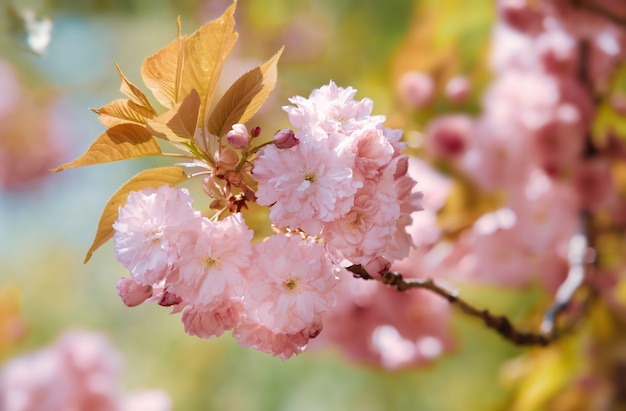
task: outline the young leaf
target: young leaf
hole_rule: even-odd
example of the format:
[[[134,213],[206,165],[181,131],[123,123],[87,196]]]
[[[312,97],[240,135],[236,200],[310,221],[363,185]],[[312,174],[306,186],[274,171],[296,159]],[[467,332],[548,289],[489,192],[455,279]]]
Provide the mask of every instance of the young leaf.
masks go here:
[[[161,154],[161,151],[157,142],[144,127],[136,124],[127,123],[115,126],[109,129],[100,135],[82,156],[75,160],[52,170],[56,172],[69,168],[84,166],[128,159]]]
[[[143,125],[150,119],[155,118],[155,113],[151,111],[143,106],[137,104],[131,100],[127,99],[117,99],[98,109],[92,109],[92,111],[99,115],[99,121],[104,125],[108,127],[113,127],[120,124],[129,123],[133,123]]]
[[[192,92],[181,101],[172,107],[169,111],[154,119],[147,122],[147,127],[149,132],[158,137],[172,141],[187,141],[194,137],[197,126],[200,103],[200,98],[198,93],[194,89]]]
[[[183,97],[195,89],[199,94],[201,99],[200,110],[201,119],[204,119],[212,101],[215,90],[224,62],[237,41],[238,35],[234,28],[235,24],[234,15],[236,4],[236,0],[224,13],[221,17],[205,24],[195,32],[185,39],[184,46],[184,66],[180,92]]]
[[[178,102],[182,71],[184,44],[185,37],[181,36],[181,24],[180,17],[177,21],[178,27],[178,35],[176,39],[153,55],[145,59],[141,68],[141,74],[144,82],[151,91],[160,104],[169,109]]]
[[[124,94],[129,97],[131,101],[137,105],[142,107],[149,111],[154,115],[156,115],[156,112],[152,106],[149,100],[143,92],[125,77],[120,68],[116,63],[115,66],[122,81],[120,88],[120,91]]]
[[[166,167],[154,168],[143,171],[133,177],[120,188],[109,200],[105,206],[99,222],[96,234],[91,246],[86,255],[84,263],[87,263],[95,251],[112,237],[114,233],[113,224],[118,217],[119,207],[125,204],[127,198],[130,192],[140,190],[147,187],[158,187],[166,184],[174,186],[185,180],[187,176],[181,167],[174,166],[168,166]]]
[[[218,136],[222,136],[228,132],[234,124],[240,123],[244,123],[248,120],[255,114],[265,101],[275,86],[277,78],[277,62],[284,48],[281,48],[274,56],[265,63],[253,69],[242,76],[233,83],[224,95],[219,101],[213,110],[208,121],[208,129],[211,134]]]

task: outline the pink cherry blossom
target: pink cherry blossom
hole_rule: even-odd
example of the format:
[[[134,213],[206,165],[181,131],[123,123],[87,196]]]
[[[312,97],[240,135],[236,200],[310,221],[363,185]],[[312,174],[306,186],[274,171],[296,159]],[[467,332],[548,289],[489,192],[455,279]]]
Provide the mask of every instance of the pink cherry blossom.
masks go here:
[[[400,369],[429,363],[455,346],[449,329],[450,313],[449,304],[443,299],[425,290],[413,290],[408,293],[399,293],[395,290],[376,282],[367,282],[352,278],[342,278],[339,284],[341,298],[328,315],[324,330],[319,337],[309,343],[312,350],[330,343],[337,345],[345,355],[356,361],[373,364],[389,369]],[[413,272],[408,270],[407,275],[412,276]]]
[[[188,334],[204,338],[209,338],[216,337],[222,334],[227,330],[234,329],[240,322],[243,309],[243,302],[239,299],[234,298],[224,302],[218,306],[206,311],[192,307],[185,310],[182,317],[182,321]]]
[[[181,255],[182,248],[194,241],[195,233],[200,225],[200,215],[192,207],[192,198],[186,189],[178,189],[165,185],[155,189],[145,189],[138,192],[130,192],[126,204],[119,209],[119,215],[113,226],[114,230],[115,252],[119,261],[130,271],[134,280],[141,284],[150,285],[157,283],[163,279],[172,266]]]
[[[387,138],[383,129],[369,124],[364,127],[355,131],[351,134],[349,143],[355,153],[355,169],[360,180],[375,178],[378,177],[382,170],[391,160],[394,154],[394,148]]]
[[[355,191],[362,186],[362,182],[354,178],[354,154],[347,151],[338,151],[331,147],[328,139],[312,137],[306,140],[300,137],[301,143],[288,149],[279,149],[272,145],[265,147],[260,151],[253,170],[253,175],[258,182],[257,200],[259,204],[271,207],[270,218],[273,223],[281,227],[299,228],[312,235],[318,234],[325,222],[331,221],[346,213],[353,205]],[[316,130],[325,135],[321,129]]]
[[[271,331],[266,327],[262,325],[254,323],[244,323],[233,331],[233,335],[237,340],[241,346],[253,348],[259,351],[271,354],[285,360],[296,354],[300,354],[305,350],[310,337],[305,333],[301,332],[297,332],[293,334],[275,333]]]
[[[423,209],[423,197],[424,193],[422,188],[414,178],[414,169],[410,174],[410,158],[405,155],[399,155],[394,159],[385,172],[389,177],[393,174],[394,182],[394,189],[398,204],[400,208],[400,216],[396,219],[395,226],[395,230],[385,252],[383,254],[393,261],[404,258],[408,255],[411,248],[415,246],[414,242],[407,229],[412,223],[414,216]],[[421,175],[417,174],[415,177],[421,179]],[[385,177],[381,178],[384,182]]]
[[[298,235],[286,236],[281,234],[272,236],[254,246],[254,258],[255,264],[250,267],[248,284],[244,294],[245,310],[250,321],[260,324],[277,334],[296,334],[321,322],[324,313],[334,304],[335,298],[334,288],[337,282],[336,268],[329,260],[323,246],[311,240],[304,241]]]
[[[371,116],[373,102],[370,98],[365,98],[359,101],[354,100],[357,91],[353,87],[341,88],[331,81],[329,84],[314,90],[310,95],[308,99],[300,96],[292,97],[289,101],[296,106],[286,106],[282,108],[288,113],[290,123],[298,129],[314,126],[320,127],[329,133],[340,130],[347,134],[367,123],[380,124],[384,121],[384,116]]]
[[[63,334],[51,345],[38,351],[15,358],[6,363],[0,373],[0,408],[4,411],[46,411],[69,410],[110,411],[168,411],[171,406],[169,397],[160,391],[152,390],[149,395],[151,401],[140,407],[132,401],[127,401],[119,390],[119,382],[122,363],[120,357],[103,335],[79,330],[72,330]]]
[[[436,158],[440,158],[452,160],[462,155],[467,148],[470,137],[473,131],[474,122],[470,117],[463,115],[451,115],[447,116],[441,116],[430,122],[426,129],[426,148],[430,154]]]
[[[170,286],[168,290],[187,302],[204,311],[216,305],[221,305],[225,299],[242,295],[245,280],[242,274],[251,263],[253,233],[247,226],[241,215],[237,213],[217,222],[202,217],[201,229],[194,243],[186,245],[176,265],[176,273],[170,280]]]
[[[368,261],[373,258],[380,255],[385,249],[395,230],[395,223],[401,214],[396,197],[385,192],[391,188],[388,181],[380,185],[368,180],[365,185],[355,196],[355,206],[346,214],[340,218],[326,225],[324,233],[329,249],[355,264],[362,260]]]

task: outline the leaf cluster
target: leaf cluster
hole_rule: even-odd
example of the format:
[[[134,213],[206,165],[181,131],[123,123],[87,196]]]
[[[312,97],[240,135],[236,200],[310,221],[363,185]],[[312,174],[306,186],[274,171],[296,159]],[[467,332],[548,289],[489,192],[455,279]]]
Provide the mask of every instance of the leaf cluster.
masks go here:
[[[190,35],[182,35],[180,17],[177,21],[178,35],[172,42],[143,61],[141,69],[142,80],[157,101],[165,110],[159,113],[142,90],[125,77],[120,68],[116,65],[121,81],[120,91],[126,96],[93,110],[106,129],[78,159],[51,170],[56,172],[71,168],[150,156],[185,158],[194,162],[144,170],[128,180],[108,201],[102,213],[94,240],[86,255],[85,263],[91,258],[93,252],[113,236],[112,225],[118,216],[118,211],[130,192],[166,184],[174,186],[190,177],[185,168],[192,164],[200,164],[209,169],[216,167],[216,157],[226,146],[226,134],[234,124],[245,123],[256,113],[274,88],[277,80],[277,64],[282,48],[265,63],[249,71],[236,80],[219,100],[214,103],[217,84],[225,62],[238,39],[234,17],[236,1],[219,18],[208,22]],[[175,154],[163,152],[157,139],[170,144],[183,153]]]

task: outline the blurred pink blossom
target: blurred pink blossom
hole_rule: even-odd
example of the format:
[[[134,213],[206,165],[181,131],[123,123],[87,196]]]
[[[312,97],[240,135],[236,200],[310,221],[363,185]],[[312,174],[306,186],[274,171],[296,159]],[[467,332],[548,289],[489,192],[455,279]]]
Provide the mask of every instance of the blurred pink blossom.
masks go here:
[[[414,71],[408,71],[400,77],[397,87],[397,92],[401,101],[409,107],[414,108],[419,108],[423,107],[432,101],[435,93],[435,83],[431,76],[425,73]]]
[[[4,366],[0,374],[0,409],[5,411],[167,411],[171,409],[170,399],[166,394],[158,390],[149,390],[132,393],[127,396],[121,394],[119,387],[120,374],[122,363],[121,358],[104,336],[89,331],[73,330],[63,334],[51,345],[38,351],[9,360]]]

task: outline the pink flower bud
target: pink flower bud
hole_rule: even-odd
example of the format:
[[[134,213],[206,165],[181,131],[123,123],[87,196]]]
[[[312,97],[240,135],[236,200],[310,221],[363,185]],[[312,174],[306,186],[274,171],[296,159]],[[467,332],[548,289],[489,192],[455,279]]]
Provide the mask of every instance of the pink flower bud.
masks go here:
[[[398,92],[401,99],[407,106],[414,108],[419,108],[428,104],[434,96],[435,86],[433,79],[427,74],[415,71],[408,71],[400,79],[398,85]]]
[[[365,264],[363,266],[369,275],[374,279],[381,279],[388,272],[391,267],[391,262],[384,258],[378,256],[371,260]]]
[[[296,138],[293,130],[289,129],[281,129],[275,133],[274,138],[274,143],[277,148],[282,149],[287,149],[293,147],[299,143],[299,139]]]
[[[250,132],[251,137],[254,138],[259,136],[261,132],[261,127],[257,126],[253,128],[252,129]]]
[[[229,149],[225,149],[220,155],[217,164],[218,168],[222,171],[222,176],[225,171],[231,171],[235,170],[239,162],[239,156],[236,151]]]
[[[158,303],[160,306],[167,307],[176,305],[181,303],[182,302],[182,298],[176,295],[165,290],[162,294],[160,299]]]
[[[464,115],[452,115],[442,116],[434,120],[428,124],[426,134],[426,148],[429,153],[437,158],[449,158],[447,159],[457,158],[466,151],[470,135],[474,124],[471,118]]]
[[[129,307],[133,307],[143,303],[147,299],[152,296],[152,287],[140,284],[131,278],[125,277],[119,279],[116,285],[117,291],[124,304]]]
[[[233,148],[238,149],[244,148],[248,147],[250,138],[248,131],[245,125],[241,124],[234,124],[231,131],[228,132],[226,136],[229,143]]]
[[[470,90],[470,85],[469,80],[465,77],[461,76],[457,76],[450,79],[446,85],[445,91],[445,95],[454,103],[459,104],[464,102],[467,98],[469,94]]]

